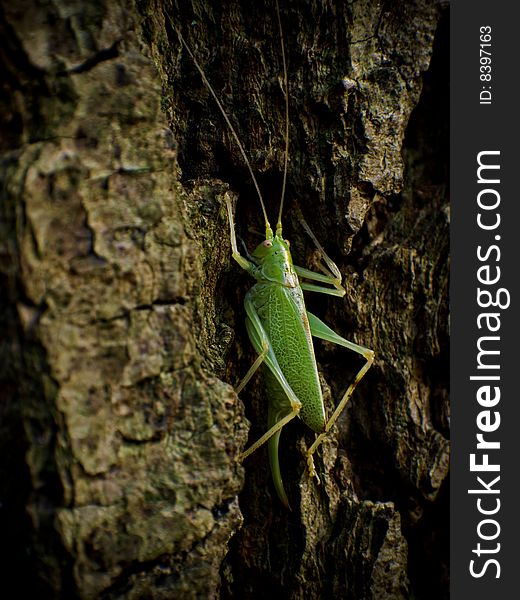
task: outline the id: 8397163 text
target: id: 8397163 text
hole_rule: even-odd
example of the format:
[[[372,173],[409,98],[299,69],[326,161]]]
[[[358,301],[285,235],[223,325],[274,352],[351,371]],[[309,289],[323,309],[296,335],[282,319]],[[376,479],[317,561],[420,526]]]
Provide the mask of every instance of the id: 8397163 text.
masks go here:
[[[492,80],[492,29],[490,25],[480,27],[480,34],[479,61],[480,65],[479,73],[479,77],[481,84],[479,98],[479,103],[482,105],[490,105],[492,102],[492,88],[491,84]]]

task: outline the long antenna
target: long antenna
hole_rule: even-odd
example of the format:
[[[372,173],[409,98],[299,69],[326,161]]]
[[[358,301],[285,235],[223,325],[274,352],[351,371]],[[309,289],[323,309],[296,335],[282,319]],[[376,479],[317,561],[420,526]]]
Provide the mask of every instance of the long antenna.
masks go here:
[[[276,229],[277,235],[281,235],[282,231],[282,226],[281,221],[285,192],[288,168],[289,146],[289,104],[288,83],[287,66],[285,52],[281,19],[278,0],[276,0],[276,7],[279,29],[283,65],[284,79],[285,111],[285,139],[284,162],[284,171],[281,196],[278,218]]]
[[[229,118],[225,110],[218,97],[190,48],[184,39],[178,27],[169,19],[176,32],[182,44],[190,56],[200,74],[205,85],[210,92],[217,104],[237,144],[250,173],[260,201],[267,231],[271,231],[272,234],[265,207],[260,189],[245,151],[235,130],[231,123]]]

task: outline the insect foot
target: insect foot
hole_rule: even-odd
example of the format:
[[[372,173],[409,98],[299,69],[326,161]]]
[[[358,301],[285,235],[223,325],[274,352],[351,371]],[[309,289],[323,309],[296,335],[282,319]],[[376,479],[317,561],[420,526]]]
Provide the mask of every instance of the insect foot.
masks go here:
[[[307,467],[308,473],[310,478],[316,478],[319,485],[321,483],[319,477],[315,468],[314,462],[312,454],[308,454],[307,457]]]

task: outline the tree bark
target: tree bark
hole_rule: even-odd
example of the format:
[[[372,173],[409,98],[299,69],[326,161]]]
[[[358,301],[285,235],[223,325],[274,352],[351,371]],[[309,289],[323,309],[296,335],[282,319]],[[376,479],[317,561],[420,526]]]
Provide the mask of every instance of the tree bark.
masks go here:
[[[287,59],[290,112],[290,158],[283,224],[296,264],[315,268],[317,253],[298,222],[296,206],[345,277],[346,298],[307,297],[308,307],[341,335],[375,350],[376,360],[316,457],[320,484],[307,478],[304,452],[314,437],[297,419],[285,428],[281,440],[281,467],[292,510],[283,509],[272,489],[265,448],[240,464],[240,452],[266,430],[266,397],[258,374],[238,398],[233,390],[255,358],[244,327],[243,297],[252,283],[232,260],[224,196],[230,193],[236,206],[236,230],[251,251],[259,242],[263,223],[255,188],[232,136],[175,30],[181,30],[220,98],[244,146],[265,199],[270,220],[276,220],[283,177],[285,110],[282,58],[275,4],[240,1],[32,2],[4,2],[0,13],[1,51],[2,311],[1,527],[3,580],[38,598],[253,598],[278,593],[287,598],[416,599],[448,598],[448,469],[449,465],[448,330],[449,209],[447,192],[448,128],[447,6],[431,1],[325,3],[314,0],[291,0],[280,7]],[[358,357],[338,347],[316,341],[316,352],[329,415],[362,363]]]

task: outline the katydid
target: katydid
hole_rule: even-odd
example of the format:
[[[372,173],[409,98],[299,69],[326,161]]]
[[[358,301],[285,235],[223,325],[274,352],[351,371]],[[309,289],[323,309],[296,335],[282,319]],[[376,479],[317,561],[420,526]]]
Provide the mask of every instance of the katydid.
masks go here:
[[[303,289],[342,297],[345,293],[338,268],[326,254],[307,224],[300,215],[302,225],[315,244],[328,268],[323,265],[321,274],[293,264],[288,241],[283,237],[281,221],[287,176],[289,133],[289,103],[287,70],[280,13],[276,2],[284,74],[286,119],[284,173],[278,218],[274,234],[269,223],[262,195],[246,153],[220,101],[178,28],[177,34],[200,74],[205,85],[215,100],[235,140],[247,166],[258,195],[265,222],[265,239],[246,259],[238,250],[231,202],[228,195],[226,199],[230,230],[232,256],[240,266],[256,279],[256,283],[246,295],[244,302],[246,313],[246,329],[252,344],[259,355],[235,391],[239,394],[258,368],[263,364],[268,404],[268,431],[242,454],[242,460],[267,442],[271,470],[275,489],[282,503],[288,507],[288,499],[284,488],[280,471],[278,453],[279,440],[282,428],[297,416],[318,435],[306,453],[308,473],[312,477],[317,476],[313,459],[313,455],[345,407],[355,388],[373,363],[374,357],[373,351],[341,337],[305,308]],[[314,336],[347,348],[363,356],[366,361],[350,385],[330,418],[326,417],[312,340]],[[300,278],[316,283],[300,282]]]

